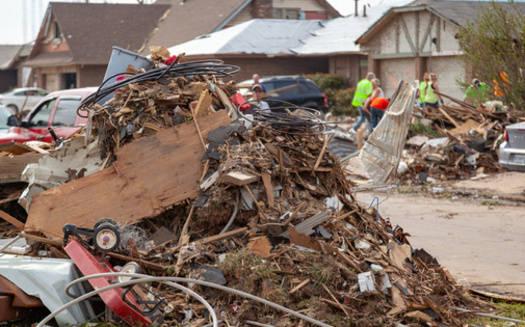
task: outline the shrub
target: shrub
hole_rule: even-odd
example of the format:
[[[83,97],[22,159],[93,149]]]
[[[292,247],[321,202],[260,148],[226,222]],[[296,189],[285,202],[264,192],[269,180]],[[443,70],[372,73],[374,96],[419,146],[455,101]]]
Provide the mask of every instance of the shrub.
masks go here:
[[[308,78],[314,81],[326,95],[328,104],[333,115],[337,116],[340,115],[358,115],[357,109],[352,106],[351,104],[355,90],[355,88],[350,88],[346,80],[342,76],[330,74],[321,74],[316,74],[304,75]]]

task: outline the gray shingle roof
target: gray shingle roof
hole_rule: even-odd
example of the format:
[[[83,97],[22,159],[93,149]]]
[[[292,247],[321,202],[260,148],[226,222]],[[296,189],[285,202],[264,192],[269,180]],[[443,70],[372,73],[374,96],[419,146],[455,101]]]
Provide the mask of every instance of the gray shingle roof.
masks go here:
[[[100,64],[108,62],[112,51],[112,47],[116,46],[136,52],[141,48],[147,38],[157,26],[159,20],[171,6],[165,5],[105,4],[75,3],[57,3],[53,2],[49,5],[70,49],[71,62]],[[38,59],[43,55],[38,55],[28,63]],[[49,56],[41,59],[50,59]]]
[[[22,45],[1,45],[0,48],[0,70],[10,69],[12,65],[15,61],[18,53],[22,47]]]

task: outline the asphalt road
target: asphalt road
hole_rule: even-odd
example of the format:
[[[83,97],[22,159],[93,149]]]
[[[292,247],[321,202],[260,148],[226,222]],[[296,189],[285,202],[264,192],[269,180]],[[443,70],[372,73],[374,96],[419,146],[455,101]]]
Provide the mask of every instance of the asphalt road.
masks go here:
[[[357,192],[357,198],[367,209],[375,195],[380,199],[379,212],[383,218],[390,218],[393,226],[398,225],[411,235],[409,240],[414,248],[423,248],[438,259],[441,265],[449,270],[458,280],[474,289],[525,298],[525,203],[516,202],[511,205],[487,205],[486,199],[458,199],[454,200],[414,194],[402,194],[395,192]],[[457,184],[453,187],[476,189],[490,193],[494,200],[503,195],[514,194],[518,196],[525,186],[525,173],[516,173],[478,181],[468,181]],[[511,193],[504,192],[511,189]]]

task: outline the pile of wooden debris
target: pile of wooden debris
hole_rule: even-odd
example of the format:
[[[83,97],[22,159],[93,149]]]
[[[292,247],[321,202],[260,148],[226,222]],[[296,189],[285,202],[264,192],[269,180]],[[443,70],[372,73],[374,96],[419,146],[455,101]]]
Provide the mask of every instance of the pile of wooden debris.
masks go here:
[[[275,308],[230,292],[194,285],[193,290],[205,297],[219,317],[222,326],[263,324],[274,326],[385,326],[438,324],[460,325],[460,314],[452,308],[479,309],[483,304],[463,295],[465,291],[437,261],[423,250],[412,249],[402,228],[393,226],[374,210],[361,207],[351,193],[339,160],[327,147],[327,139],[317,132],[315,125],[303,117],[260,115],[261,121],[232,120],[235,111],[229,99],[235,90],[235,83],[225,83],[214,75],[165,77],[157,81],[140,81],[123,85],[117,92],[115,98],[102,107],[93,103],[88,109],[93,132],[85,136],[88,142],[102,142],[105,161],[100,170],[34,195],[26,222],[21,227],[32,244],[32,255],[44,248],[49,256],[64,257],[62,225],[72,224],[80,228],[91,228],[104,216],[113,219],[121,232],[120,247],[106,254],[115,266],[136,261],[145,273],[152,275],[182,276],[224,285],[288,308],[285,314]],[[155,293],[165,300],[160,307],[167,325],[172,326],[184,322],[194,326],[202,326],[210,320],[206,307],[184,293],[179,293],[158,284]],[[301,315],[309,316],[309,323],[302,320]]]
[[[503,134],[505,126],[521,121],[525,121],[525,117],[521,111],[507,111],[500,108],[489,108],[483,105],[473,106],[459,100],[450,98],[458,104],[452,105],[446,105],[437,109],[429,107],[425,110],[416,110],[411,131],[403,160],[407,164],[401,169],[400,179],[401,183],[410,184],[433,183],[440,181],[467,179],[479,174],[499,172],[501,168],[498,163],[498,147],[503,141]]]

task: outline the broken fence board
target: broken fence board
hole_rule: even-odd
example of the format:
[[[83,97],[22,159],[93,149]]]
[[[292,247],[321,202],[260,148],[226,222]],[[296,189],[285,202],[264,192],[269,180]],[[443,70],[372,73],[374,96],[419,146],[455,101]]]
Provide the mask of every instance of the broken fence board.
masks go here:
[[[204,153],[196,128],[192,121],[184,124],[160,131],[154,135],[136,140],[119,149],[116,154],[118,169],[105,169],[93,174],[46,191],[34,197],[26,224],[26,231],[41,232],[50,238],[62,238],[62,225],[69,223],[75,224],[79,227],[91,228],[101,218],[108,217],[120,224],[133,224],[144,218],[155,216],[164,210],[185,200],[199,196],[199,185],[195,182],[201,177],[202,171],[201,159]],[[231,123],[225,111],[221,111],[202,117],[198,122],[205,137],[210,130]],[[53,223],[49,224],[51,218]]]

